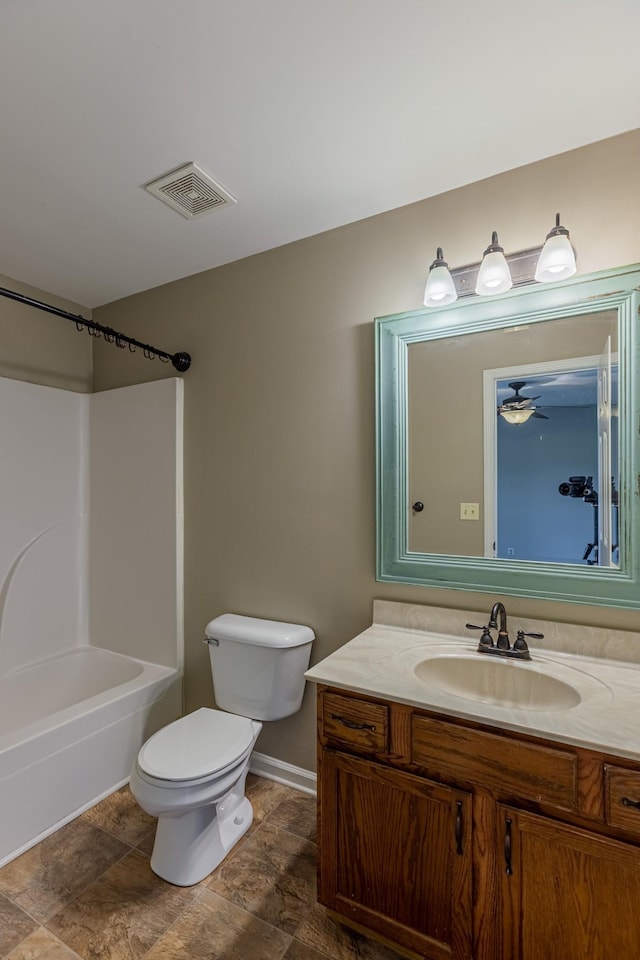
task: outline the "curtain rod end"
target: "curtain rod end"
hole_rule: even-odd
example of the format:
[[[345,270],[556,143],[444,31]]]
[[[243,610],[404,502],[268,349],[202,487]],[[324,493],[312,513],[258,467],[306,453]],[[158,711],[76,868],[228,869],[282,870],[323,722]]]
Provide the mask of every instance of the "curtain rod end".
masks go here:
[[[191,362],[191,356],[185,352],[178,352],[172,356],[171,361],[175,369],[180,372],[185,372],[190,368]]]

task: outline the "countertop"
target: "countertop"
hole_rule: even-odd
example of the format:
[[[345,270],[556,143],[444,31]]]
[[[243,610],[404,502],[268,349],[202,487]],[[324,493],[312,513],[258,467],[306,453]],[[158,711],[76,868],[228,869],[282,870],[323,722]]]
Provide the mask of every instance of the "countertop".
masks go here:
[[[307,671],[306,678],[312,682],[409,705],[447,715],[574,745],[640,761],[640,663],[535,648],[535,641],[530,641],[532,661],[526,662],[510,661],[477,653],[478,639],[378,623],[370,627]],[[426,659],[450,656],[489,659],[500,669],[545,673],[570,685],[580,696],[579,703],[567,708],[524,709],[517,705],[506,706],[453,694],[419,679],[414,669]]]

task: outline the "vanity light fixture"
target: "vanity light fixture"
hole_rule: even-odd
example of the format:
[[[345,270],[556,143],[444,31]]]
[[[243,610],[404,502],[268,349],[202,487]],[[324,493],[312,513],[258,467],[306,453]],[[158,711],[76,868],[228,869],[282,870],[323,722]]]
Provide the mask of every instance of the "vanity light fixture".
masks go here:
[[[458,297],[447,263],[444,259],[442,248],[438,247],[435,259],[430,267],[424,295],[424,305],[429,306],[442,306],[454,302]]]
[[[493,231],[491,243],[484,252],[483,258],[478,275],[475,290],[476,294],[483,296],[499,294],[507,291],[513,286],[513,282],[507,261],[504,255],[504,249],[499,245],[497,232]]]
[[[498,240],[497,232],[493,231],[491,243],[485,251],[482,262],[449,269],[443,258],[442,248],[438,247],[436,258],[431,265],[425,288],[424,305],[433,308],[441,307],[471,295],[490,296],[503,293],[514,287],[518,287],[538,282],[544,283],[566,279],[576,274],[576,260],[567,228],[560,224],[560,216],[558,212],[555,225],[547,235],[544,246],[533,247],[506,255]]]
[[[536,282],[549,282],[568,278],[576,273],[576,264],[574,252],[569,239],[569,231],[560,224],[560,214],[556,213],[556,224],[547,235],[536,269],[535,278]]]

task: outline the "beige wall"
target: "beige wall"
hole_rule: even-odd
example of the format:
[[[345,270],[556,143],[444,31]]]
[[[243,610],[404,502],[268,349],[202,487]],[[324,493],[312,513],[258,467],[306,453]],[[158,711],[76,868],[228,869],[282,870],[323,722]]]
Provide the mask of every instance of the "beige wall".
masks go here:
[[[0,376],[80,392],[90,392],[92,380],[92,340],[86,332],[78,332],[74,324],[67,320],[0,296]],[[91,318],[91,311],[76,304],[1,275],[0,286],[86,318]]]
[[[224,611],[306,623],[316,631],[313,660],[326,655],[371,623],[372,598],[405,600],[460,609],[487,608],[492,598],[461,592],[375,582],[374,381],[373,317],[421,307],[427,268],[440,244],[452,266],[477,261],[495,228],[507,252],[541,243],[559,209],[577,250],[580,273],[640,261],[640,130],[418,203],[155,289],[94,311],[95,319],[169,351],[188,350],[194,363],[185,377],[185,579],[187,708],[211,702],[212,693],[206,649],[200,642],[205,622]],[[310,689],[299,715],[264,727],[258,750],[311,770],[315,762],[315,691]],[[94,357],[95,388],[102,389],[175,374],[171,368],[96,342]],[[507,603],[512,614],[639,629],[640,614],[515,598]]]

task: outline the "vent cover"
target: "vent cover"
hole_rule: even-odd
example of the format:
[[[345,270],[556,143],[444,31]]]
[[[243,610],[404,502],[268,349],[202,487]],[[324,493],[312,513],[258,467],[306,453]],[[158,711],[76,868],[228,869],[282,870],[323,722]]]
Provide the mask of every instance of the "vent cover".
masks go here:
[[[191,219],[230,203],[236,204],[236,199],[225,190],[195,163],[189,163],[146,184],[144,188],[186,218]]]

